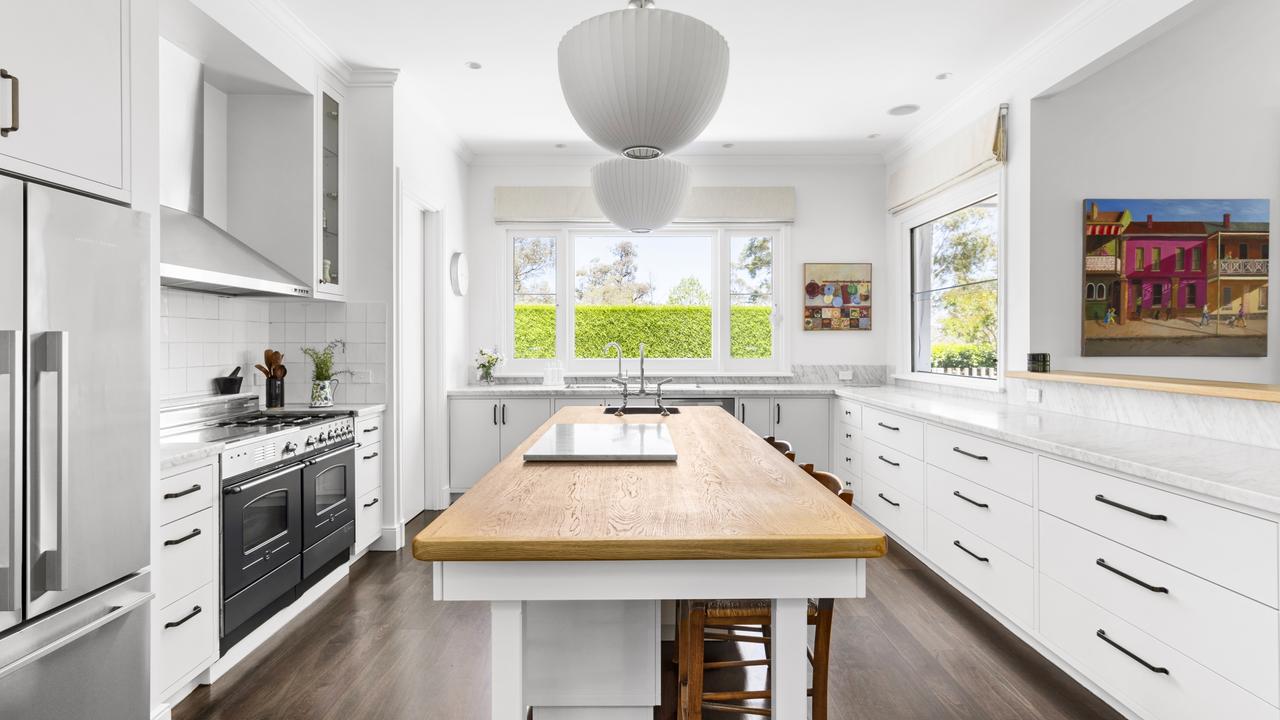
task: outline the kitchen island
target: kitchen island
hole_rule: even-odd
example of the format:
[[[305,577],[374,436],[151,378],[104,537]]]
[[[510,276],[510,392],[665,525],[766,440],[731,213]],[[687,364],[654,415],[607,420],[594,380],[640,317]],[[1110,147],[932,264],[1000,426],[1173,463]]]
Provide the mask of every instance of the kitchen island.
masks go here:
[[[772,600],[772,689],[775,720],[798,720],[807,716],[807,598],[815,597],[858,598],[866,593],[865,560],[885,554],[885,534],[722,409],[690,406],[671,416],[604,414],[599,407],[568,407],[559,411],[413,540],[414,557],[434,563],[434,595],[437,600],[491,602],[492,717],[496,720],[521,720],[532,705],[536,720],[652,718],[652,707],[660,703],[660,600],[746,598]],[[523,451],[555,423],[657,423],[668,426],[678,459],[668,463],[525,463]]]

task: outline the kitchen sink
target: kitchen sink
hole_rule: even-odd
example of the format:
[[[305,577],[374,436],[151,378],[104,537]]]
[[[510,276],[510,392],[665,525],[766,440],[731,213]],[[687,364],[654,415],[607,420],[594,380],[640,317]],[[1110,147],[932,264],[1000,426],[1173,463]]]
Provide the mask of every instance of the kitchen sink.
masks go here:
[[[636,406],[623,409],[623,415],[654,415],[661,414],[662,409],[655,406]],[[604,414],[616,414],[619,408],[615,406],[613,407],[604,407]],[[679,414],[680,410],[678,407],[669,407],[666,411],[670,414]]]

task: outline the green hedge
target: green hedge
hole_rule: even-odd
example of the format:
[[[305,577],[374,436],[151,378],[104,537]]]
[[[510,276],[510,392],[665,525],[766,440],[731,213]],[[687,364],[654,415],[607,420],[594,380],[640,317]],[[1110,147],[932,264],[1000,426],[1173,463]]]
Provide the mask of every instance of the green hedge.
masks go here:
[[[940,343],[933,345],[931,352],[931,359],[932,367],[952,369],[959,368],[996,368],[996,354],[994,346],[982,344]]]
[[[610,341],[620,342],[627,357],[637,357],[639,342],[646,343],[646,356],[658,358],[710,358],[712,349],[711,307],[678,305],[632,306],[583,305],[575,308],[575,350],[578,358],[609,358],[603,347]],[[515,358],[555,358],[555,307],[551,305],[522,305],[515,306]],[[751,306],[736,306],[731,309],[731,353],[733,358],[768,358],[772,352],[772,330],[769,307]]]

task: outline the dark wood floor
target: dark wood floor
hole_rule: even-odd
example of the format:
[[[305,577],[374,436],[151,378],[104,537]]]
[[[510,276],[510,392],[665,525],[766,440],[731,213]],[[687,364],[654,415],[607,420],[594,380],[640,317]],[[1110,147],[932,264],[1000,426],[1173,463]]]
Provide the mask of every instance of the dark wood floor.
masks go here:
[[[174,720],[469,720],[489,717],[488,610],[485,604],[432,602],[430,565],[415,561],[406,548],[397,553],[371,553],[354,565],[349,577],[213,687],[200,687],[173,711]],[[869,562],[868,599],[837,602],[832,654],[830,718],[834,720],[1118,720],[1122,717],[1051,665],[907,553],[893,549],[886,558]],[[424,515],[409,526],[412,535],[430,519]],[[728,720],[728,716],[709,714],[709,719]]]

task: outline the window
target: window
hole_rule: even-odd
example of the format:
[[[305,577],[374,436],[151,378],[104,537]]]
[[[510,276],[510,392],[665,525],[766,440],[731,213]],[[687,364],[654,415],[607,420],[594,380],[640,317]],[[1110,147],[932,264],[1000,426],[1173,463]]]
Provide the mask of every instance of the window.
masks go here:
[[[1193,284],[1187,285],[1186,294],[1186,298],[1185,307],[1193,307],[1197,306],[1197,286]]]
[[[999,223],[997,198],[992,196],[911,229],[912,299],[912,369],[917,372],[995,378],[997,361],[998,311],[998,231]]]
[[[1089,282],[1086,286],[1085,300],[1095,300],[1095,285]]]
[[[1138,246],[1135,250],[1135,268],[1140,271],[1145,269],[1144,260],[1144,249]]]
[[[1244,242],[1238,243],[1238,259],[1248,259],[1249,255],[1249,251],[1248,244]]]
[[[1185,250],[1182,248],[1177,248],[1175,254],[1175,270],[1180,272],[1185,270]]]
[[[617,370],[610,342],[619,342],[624,358],[637,358],[643,342],[650,372],[721,371],[776,371],[785,369],[774,326],[778,289],[775,267],[781,249],[782,228],[737,226],[685,228],[643,235],[580,226],[576,228],[507,230],[510,265],[509,319],[502,350],[510,359],[503,371],[514,374],[541,374],[548,361],[560,360],[567,373],[611,374]]]
[[[1160,271],[1161,259],[1161,249],[1158,247],[1153,247],[1150,249],[1151,265],[1151,271],[1156,272]]]
[[[1221,303],[1223,307],[1229,307],[1232,303],[1232,286],[1222,286],[1221,296],[1222,300]]]
[[[1261,245],[1261,252],[1260,257],[1263,259],[1269,259],[1269,243],[1263,242]]]
[[[1106,285],[1102,283],[1098,283],[1097,286],[1096,295],[1097,299],[1102,300],[1106,300],[1107,296],[1107,290]]]
[[[1201,254],[1201,249],[1197,247],[1191,249],[1191,269],[1194,271],[1200,271],[1202,261]]]
[[[1157,282],[1152,284],[1152,307],[1161,307],[1164,303],[1164,283]]]
[[[1264,286],[1259,288],[1258,293],[1258,305],[1259,309],[1267,309],[1268,305],[1268,287]]]

